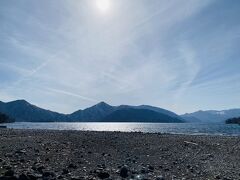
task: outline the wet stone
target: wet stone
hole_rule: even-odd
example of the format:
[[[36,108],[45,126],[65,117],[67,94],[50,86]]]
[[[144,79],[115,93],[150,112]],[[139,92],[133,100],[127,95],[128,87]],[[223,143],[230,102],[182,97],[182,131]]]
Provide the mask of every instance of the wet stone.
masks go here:
[[[12,170],[8,170],[3,174],[6,176],[14,176],[14,171]]]
[[[105,179],[110,177],[109,173],[101,171],[102,172],[98,172],[97,176],[101,179]]]
[[[124,178],[128,177],[128,168],[125,166],[121,168],[120,171],[120,176]]]
[[[165,180],[163,176],[159,176],[155,178],[157,179],[155,180]]]
[[[22,149],[24,150],[19,150],[15,151],[15,154],[21,154],[26,153],[26,150]]]
[[[71,177],[71,180],[84,180],[84,177]]]
[[[148,165],[148,167],[149,171],[153,172],[154,171],[154,167],[150,165]]]
[[[55,174],[56,173],[47,171],[43,173],[43,177],[55,177]]]
[[[36,168],[38,172],[42,172],[41,173],[44,171],[42,170],[46,168],[44,166],[40,166]]]
[[[76,165],[71,163],[71,164],[68,165],[68,168],[77,169],[77,166]]]
[[[69,173],[69,170],[67,169],[63,169],[62,174],[64,175]]]
[[[31,180],[34,180],[42,177],[42,175],[41,174],[33,173],[29,173],[28,176]]]
[[[31,180],[31,178],[30,178],[25,174],[21,174],[18,179],[21,180]]]

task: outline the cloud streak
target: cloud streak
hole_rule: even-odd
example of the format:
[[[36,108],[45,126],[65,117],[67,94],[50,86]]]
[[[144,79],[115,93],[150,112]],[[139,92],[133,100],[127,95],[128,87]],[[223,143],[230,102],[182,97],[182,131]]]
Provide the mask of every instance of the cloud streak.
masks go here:
[[[63,94],[69,96],[70,96],[81,99],[82,100],[93,102],[95,103],[98,102],[98,101],[92,98],[91,98],[84,96],[74,93],[62,90],[51,88],[44,88],[48,91],[51,91],[57,93]]]
[[[231,4],[226,1],[198,0],[193,1],[161,0],[131,0],[112,0],[111,10],[103,16],[98,12],[93,1],[84,0],[80,1],[51,1],[43,0],[38,2],[27,0],[28,6],[17,1],[14,3],[0,2],[0,15],[2,24],[0,30],[0,67],[1,99],[15,98],[32,100],[37,104],[58,111],[59,109],[68,113],[81,107],[87,107],[99,101],[106,101],[112,104],[150,104],[172,110],[181,113],[193,111],[205,107],[209,109],[223,109],[228,106],[237,105],[237,100],[227,104],[223,102],[213,103],[218,99],[222,99],[221,94],[226,94],[230,100],[239,95],[239,84],[232,82],[239,77],[239,23],[236,19],[239,15],[239,3],[235,2]],[[222,82],[228,85],[219,88]],[[68,108],[62,105],[67,100]],[[45,10],[39,12],[39,7]],[[52,105],[47,106],[50,100]]]

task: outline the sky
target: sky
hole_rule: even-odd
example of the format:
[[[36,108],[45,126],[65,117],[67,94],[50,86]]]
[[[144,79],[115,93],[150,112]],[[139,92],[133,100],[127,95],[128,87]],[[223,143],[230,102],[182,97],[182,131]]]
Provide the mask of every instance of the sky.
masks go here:
[[[180,114],[199,110],[240,108],[240,0],[119,0],[43,0],[39,1],[25,0],[0,0],[0,101],[6,102],[18,99],[24,99],[35,105],[58,112],[68,113],[91,106],[101,101],[114,105],[126,104],[133,105],[147,104],[167,109]]]

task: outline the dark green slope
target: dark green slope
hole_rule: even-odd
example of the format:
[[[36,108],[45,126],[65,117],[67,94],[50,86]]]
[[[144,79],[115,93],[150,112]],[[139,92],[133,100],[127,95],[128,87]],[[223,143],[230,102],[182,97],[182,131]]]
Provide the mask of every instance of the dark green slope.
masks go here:
[[[0,114],[0,123],[9,123],[14,122],[14,119],[11,118],[5,114],[1,113]]]
[[[0,103],[0,112],[1,112],[7,115],[12,118],[16,121],[35,122],[42,122],[59,121],[64,120],[67,118],[62,114],[58,113],[43,109],[33,105],[24,100],[16,100],[18,101],[14,101],[6,103]]]
[[[173,123],[179,123],[184,122],[180,119],[176,118],[154,111],[146,109],[124,108],[126,109],[121,109],[117,110],[112,113],[108,115],[104,118],[103,117],[102,122],[150,122]]]

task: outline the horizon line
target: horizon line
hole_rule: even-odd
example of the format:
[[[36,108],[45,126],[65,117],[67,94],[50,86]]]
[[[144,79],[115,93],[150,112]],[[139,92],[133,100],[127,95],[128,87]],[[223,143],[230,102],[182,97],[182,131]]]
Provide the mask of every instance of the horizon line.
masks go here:
[[[94,104],[91,106],[81,109],[76,110],[71,113],[64,113],[49,109],[46,109],[37,105],[33,104],[30,102],[24,99],[15,99],[17,100],[13,100],[6,102],[0,100],[0,104],[1,102],[4,103],[10,103],[20,101],[24,101],[30,104],[31,105],[36,106],[36,107],[41,109],[46,110],[60,114],[67,115],[73,114],[74,113],[78,111],[82,111],[95,106],[99,104],[103,103],[112,107],[127,106],[133,107],[144,106],[151,106],[157,108],[158,108],[172,112],[176,114],[177,115],[182,116],[180,115],[190,114],[201,111],[225,111],[237,109],[240,109],[240,108],[235,107],[235,108],[224,109],[220,110],[213,109],[203,110],[202,109],[194,111],[195,112],[186,112],[182,114],[175,113],[174,111],[160,107],[146,104],[134,105],[121,104],[119,105],[113,105],[109,104],[104,101],[101,101],[95,104]]]

